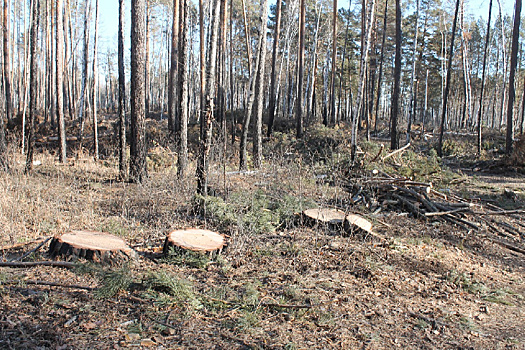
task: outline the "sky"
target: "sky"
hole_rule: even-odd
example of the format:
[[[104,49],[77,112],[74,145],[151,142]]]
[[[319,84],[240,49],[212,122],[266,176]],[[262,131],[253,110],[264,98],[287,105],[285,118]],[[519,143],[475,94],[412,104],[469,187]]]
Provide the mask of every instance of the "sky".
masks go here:
[[[101,48],[114,47],[115,51],[117,47],[118,13],[118,0],[104,0],[99,1],[100,11],[100,37],[99,37]],[[476,18],[480,16],[486,18],[488,14],[488,10],[489,0],[467,0],[467,4],[468,12]],[[125,0],[126,26],[125,35],[126,41],[125,46],[129,48],[130,13],[130,0]],[[502,11],[506,14],[513,15],[515,0],[501,0]],[[493,19],[498,12],[497,0],[493,0]],[[339,5],[348,7],[348,2],[345,0],[339,0]],[[360,1],[352,0],[353,4],[358,3]]]

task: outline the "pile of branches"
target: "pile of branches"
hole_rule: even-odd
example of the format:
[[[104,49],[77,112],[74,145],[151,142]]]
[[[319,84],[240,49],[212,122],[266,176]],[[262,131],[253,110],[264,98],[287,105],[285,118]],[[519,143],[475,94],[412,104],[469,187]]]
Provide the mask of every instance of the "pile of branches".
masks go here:
[[[349,184],[347,188],[352,194],[352,204],[360,203],[367,207],[371,212],[376,214],[385,209],[407,212],[413,217],[428,220],[438,220],[446,222],[468,231],[475,230],[494,234],[519,243],[525,236],[525,210],[505,210],[491,203],[484,202],[480,199],[465,199],[449,191],[445,193],[433,189],[432,183],[418,182],[405,177],[393,176],[375,168],[372,173],[358,178],[349,179]],[[525,249],[497,241],[496,242],[510,249],[525,254]],[[509,220],[499,220],[503,217]]]

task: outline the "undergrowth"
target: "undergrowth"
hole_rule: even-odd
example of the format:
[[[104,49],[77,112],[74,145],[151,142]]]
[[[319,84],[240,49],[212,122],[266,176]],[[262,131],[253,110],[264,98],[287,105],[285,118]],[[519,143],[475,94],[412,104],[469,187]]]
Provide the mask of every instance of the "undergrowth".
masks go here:
[[[290,227],[293,223],[295,219],[294,214],[308,208],[312,208],[316,206],[314,202],[310,200],[289,195],[285,195],[281,198],[274,198],[260,190],[255,191],[252,195],[245,192],[235,192],[226,200],[219,197],[207,196],[205,197],[197,195],[195,199],[196,205],[200,212],[208,218],[220,229],[227,229],[233,227],[237,227],[243,232],[256,235],[264,233],[272,232],[281,227]]]

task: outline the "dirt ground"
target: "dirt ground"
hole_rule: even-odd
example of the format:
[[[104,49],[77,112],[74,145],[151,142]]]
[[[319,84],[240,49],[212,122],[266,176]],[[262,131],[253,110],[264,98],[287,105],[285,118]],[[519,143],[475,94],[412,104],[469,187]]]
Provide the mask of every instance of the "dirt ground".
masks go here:
[[[213,229],[229,236],[229,246],[201,267],[143,256],[125,266],[101,267],[80,263],[88,267],[71,269],[46,266],[23,268],[0,267],[0,349],[109,349],[132,348],[177,349],[525,349],[525,255],[494,242],[488,229],[467,231],[446,222],[416,219],[403,210],[384,210],[374,214],[358,206],[351,206],[343,182],[319,181],[323,166],[292,158],[282,141],[278,152],[267,151],[265,167],[256,173],[238,173],[218,166],[212,168],[211,184],[216,196],[226,198],[237,192],[251,197],[257,190],[279,199],[285,194],[314,201],[320,206],[329,206],[360,213],[373,222],[375,232],[384,239],[360,234],[348,236],[339,230],[319,225],[309,226],[295,222],[256,234],[246,225],[217,222],[194,208],[193,179],[177,180],[172,153],[157,148],[158,160],[150,153],[150,178],[142,185],[117,182],[115,159],[110,157],[96,164],[84,155],[64,166],[56,164],[54,157],[45,151],[36,156],[42,163],[31,176],[22,174],[23,158],[14,154],[15,166],[11,173],[0,175],[0,240],[2,261],[14,260],[37,246],[34,240],[78,229],[99,230],[122,236],[136,249],[154,256],[169,231],[176,228],[193,227]],[[519,174],[495,174],[458,166],[450,171],[457,175],[444,188],[466,198],[481,199],[508,209],[523,209],[525,188],[524,176]],[[517,238],[497,238],[524,250],[525,215],[521,213],[498,218],[518,232]],[[98,290],[111,282],[111,270],[131,278],[127,287],[105,295]],[[24,261],[48,261],[45,246]],[[54,282],[61,286],[45,286],[37,282]],[[151,283],[152,275],[165,282]],[[20,243],[28,243],[19,247],[6,248]]]

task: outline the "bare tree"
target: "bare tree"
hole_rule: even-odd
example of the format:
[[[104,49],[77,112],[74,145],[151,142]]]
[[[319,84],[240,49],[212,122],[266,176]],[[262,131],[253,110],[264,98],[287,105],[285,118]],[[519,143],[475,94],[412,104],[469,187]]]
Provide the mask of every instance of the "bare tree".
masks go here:
[[[333,124],[337,123],[337,119],[335,105],[336,105],[335,96],[335,85],[337,65],[337,4],[337,0],[333,0],[332,27],[332,63],[331,61],[332,69],[331,75],[330,98],[330,111],[331,119]]]
[[[522,0],[516,0],[515,7],[513,33],[510,68],[509,79],[509,94],[507,110],[507,119],[506,142],[506,154],[510,154],[512,152],[513,144],[513,114],[515,94],[515,84],[514,86],[517,62],[519,38],[520,33],[519,33],[521,17]]]
[[[377,123],[379,111],[379,105],[381,94],[381,88],[383,72],[384,58],[384,53],[386,37],[387,26],[388,4],[388,0],[385,0],[385,7],[383,20],[383,24],[382,43],[380,57],[380,65],[377,86],[377,92],[375,108],[374,129],[374,133],[378,132],[377,131]]]
[[[99,153],[98,130],[97,105],[98,91],[98,62],[97,58],[98,52],[98,36],[99,14],[99,0],[95,0],[95,28],[94,39],[93,62],[93,87],[92,91],[93,109],[93,127],[94,149],[94,158],[96,162],[99,158]]]
[[[209,154],[211,146],[213,113],[214,109],[213,99],[215,92],[216,66],[217,42],[219,23],[219,16],[221,4],[220,0],[216,0],[213,7],[211,31],[208,50],[208,58],[206,72],[205,107],[203,117],[205,118],[201,125],[204,126],[202,137],[200,143],[200,152],[197,164],[197,193],[203,195],[207,195],[209,160]]]
[[[85,98],[87,82],[89,54],[89,16],[91,5],[87,0],[85,1],[84,18],[84,42],[83,53],[82,70],[82,74],[80,104],[78,112],[78,118],[80,121],[79,139],[81,144],[83,139],[84,117]]]
[[[64,102],[63,93],[63,72],[64,68],[63,66],[64,58],[63,53],[64,39],[63,6],[63,0],[57,0],[56,7],[56,85],[56,107],[59,138],[59,160],[61,163],[65,163],[67,159],[66,150],[66,139],[65,124],[63,102]]]
[[[171,42],[170,67],[168,81],[168,133],[175,134],[178,130],[176,118],[177,111],[176,98],[177,94],[175,85],[176,83],[178,69],[177,64],[178,49],[177,45],[179,32],[179,16],[178,12],[179,2],[178,0],[173,0],[172,25]]]
[[[37,45],[40,10],[40,4],[39,0],[33,0],[32,3],[31,22],[30,35],[30,83],[29,87],[30,91],[29,112],[29,115],[27,123],[27,150],[25,172],[30,173],[33,168],[34,147],[35,139],[35,128],[38,99],[37,70],[38,63],[37,52]]]
[[[119,14],[118,37],[118,79],[119,87],[118,91],[119,99],[118,107],[119,121],[119,175],[122,180],[127,179],[126,140],[126,122],[125,115],[126,109],[125,105],[126,101],[125,90],[125,80],[124,57],[124,40],[123,36],[124,18],[124,0],[119,0]]]
[[[254,167],[259,169],[262,165],[262,124],[264,104],[264,79],[266,55],[266,43],[267,27],[268,11],[267,0],[261,0],[261,24],[259,41],[261,42],[259,56],[260,54],[257,77],[256,100],[257,105],[254,129],[253,154],[254,160]]]
[[[450,84],[452,67],[452,63],[454,51],[454,44],[458,13],[460,2],[462,0],[456,0],[456,7],[455,12],[452,29],[452,34],[449,54],[447,68],[446,80],[445,87],[443,95],[442,112],[440,124],[440,131],[438,143],[438,155],[442,157],[442,151],[443,137],[447,107],[448,96],[450,88]]]
[[[391,128],[390,132],[391,140],[391,149],[394,150],[399,148],[399,143],[397,131],[397,127],[399,114],[399,104],[401,69],[401,41],[402,36],[401,27],[401,11],[400,0],[396,0],[396,50],[394,68],[394,87],[392,96],[391,109]]]
[[[132,0],[131,5],[131,88],[130,92],[131,114],[130,166],[130,181],[137,183],[141,183],[147,176],[146,157],[145,113],[145,44],[146,0]]]
[[[302,138],[303,134],[303,97],[304,63],[305,37],[305,9],[306,7],[305,0],[300,0],[299,34],[298,62],[298,75],[297,92],[296,127],[296,134],[297,138]]]
[[[477,146],[478,154],[481,154],[482,140],[482,123],[483,103],[484,89],[486,72],[487,54],[489,42],[490,34],[490,30],[492,7],[492,0],[490,0],[489,5],[489,11],[487,25],[487,30],[486,34],[483,61],[482,75],[480,91],[480,96],[477,125]]]
[[[187,106],[188,102],[188,76],[189,72],[188,57],[188,27],[189,11],[188,0],[182,0],[179,16],[180,30],[178,48],[179,57],[178,60],[178,92],[177,109],[180,122],[179,141],[178,164],[178,173],[179,177],[184,177],[187,171],[188,155],[188,110]]]
[[[3,9],[3,37],[4,79],[5,100],[6,116],[9,121],[13,116],[13,107],[11,82],[10,75],[11,77],[10,58],[10,45],[9,12],[9,8],[10,0],[4,0]]]
[[[273,131],[273,126],[275,117],[276,101],[275,91],[276,77],[276,64],[277,56],[279,45],[280,29],[281,23],[281,8],[282,0],[277,0],[276,9],[276,20],[274,37],[272,55],[271,75],[270,82],[270,91],[269,114],[269,118],[268,125],[267,136],[270,137]]]
[[[415,26],[415,33],[414,37],[412,70],[411,74],[410,97],[410,109],[408,118],[406,138],[406,142],[410,144],[411,138],[411,130],[412,124],[415,114],[415,94],[417,94],[416,86],[417,76],[416,78],[417,55],[417,50],[419,29],[418,25],[419,13],[419,0],[416,0]]]

